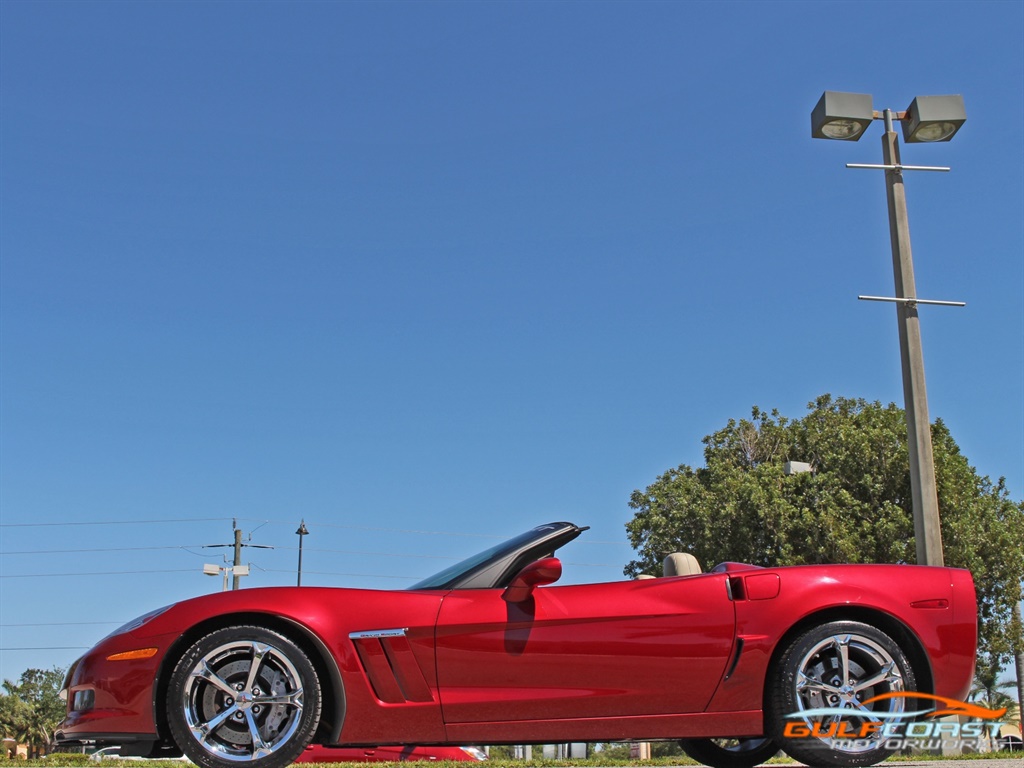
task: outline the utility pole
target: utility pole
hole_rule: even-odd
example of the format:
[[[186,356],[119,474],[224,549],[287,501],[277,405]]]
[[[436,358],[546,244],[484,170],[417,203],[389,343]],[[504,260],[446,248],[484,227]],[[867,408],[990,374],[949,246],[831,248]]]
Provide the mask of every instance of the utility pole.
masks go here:
[[[240,528],[234,527],[234,560],[233,564],[236,568],[241,565],[242,559],[242,532]],[[237,571],[233,571],[232,590],[238,590],[240,586],[240,577]]]
[[[224,574],[226,592],[227,574],[231,570],[232,578],[232,590],[240,590],[240,576],[249,576],[249,565],[242,565],[242,547],[251,547],[265,549],[274,549],[273,546],[248,543],[243,543],[243,532],[237,525],[237,521],[233,519],[233,544],[223,544],[203,545],[203,548],[223,548],[232,547],[234,551],[233,565],[229,566],[204,565],[204,572],[208,575]],[[225,563],[228,558],[224,557]],[[250,540],[252,535],[250,532]]]

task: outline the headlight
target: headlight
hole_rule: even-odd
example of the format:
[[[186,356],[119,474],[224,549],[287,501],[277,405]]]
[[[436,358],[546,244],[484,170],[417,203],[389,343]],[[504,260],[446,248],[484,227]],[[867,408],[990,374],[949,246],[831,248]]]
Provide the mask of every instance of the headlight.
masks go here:
[[[74,663],[70,665],[65,674],[61,689],[58,694],[61,699],[66,702],[68,701],[68,693],[73,675],[77,667],[83,659],[79,658]]]
[[[175,604],[171,604],[149,612],[128,622],[112,632],[102,640],[105,640],[120,634],[127,633],[139,628],[149,621],[170,609]]]

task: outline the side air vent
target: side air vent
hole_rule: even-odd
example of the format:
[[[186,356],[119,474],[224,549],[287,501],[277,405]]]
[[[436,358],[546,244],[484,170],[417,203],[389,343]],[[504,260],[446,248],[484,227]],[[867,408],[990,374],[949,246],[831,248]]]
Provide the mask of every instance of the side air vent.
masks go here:
[[[735,601],[742,601],[747,599],[747,594],[743,578],[740,576],[729,576],[728,581],[731,599]]]
[[[374,693],[379,700],[386,703],[431,702],[433,698],[429,687],[416,660],[404,629],[353,632],[350,636]]]

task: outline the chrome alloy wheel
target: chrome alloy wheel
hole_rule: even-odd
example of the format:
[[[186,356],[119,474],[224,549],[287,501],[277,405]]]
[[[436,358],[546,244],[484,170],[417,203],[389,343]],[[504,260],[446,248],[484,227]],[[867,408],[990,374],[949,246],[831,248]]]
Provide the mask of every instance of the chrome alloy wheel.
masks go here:
[[[794,686],[797,711],[808,713],[803,722],[811,729],[812,736],[827,744],[830,749],[851,754],[870,752],[877,749],[883,740],[883,734],[877,731],[867,733],[861,738],[853,738],[865,724],[892,721],[905,711],[905,701],[901,696],[870,702],[875,696],[905,691],[905,682],[899,663],[883,645],[868,636],[855,633],[840,633],[822,638],[806,651],[797,664]],[[833,710],[824,714],[813,710]]]
[[[283,651],[268,643],[249,640],[225,642],[201,656],[187,675],[181,701],[184,722],[196,743],[213,757],[234,762],[256,761],[272,755],[291,740],[302,721],[304,702],[302,679],[294,664]]]

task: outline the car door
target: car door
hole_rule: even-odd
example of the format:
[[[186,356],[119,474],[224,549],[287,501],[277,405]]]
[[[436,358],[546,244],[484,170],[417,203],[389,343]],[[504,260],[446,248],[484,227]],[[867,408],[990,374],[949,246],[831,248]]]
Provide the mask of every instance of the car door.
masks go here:
[[[445,724],[543,720],[699,712],[705,708],[722,676],[733,642],[735,616],[722,573],[591,585],[541,587],[523,603],[505,603],[501,589],[455,590],[444,598],[439,615],[435,640],[439,692]]]

